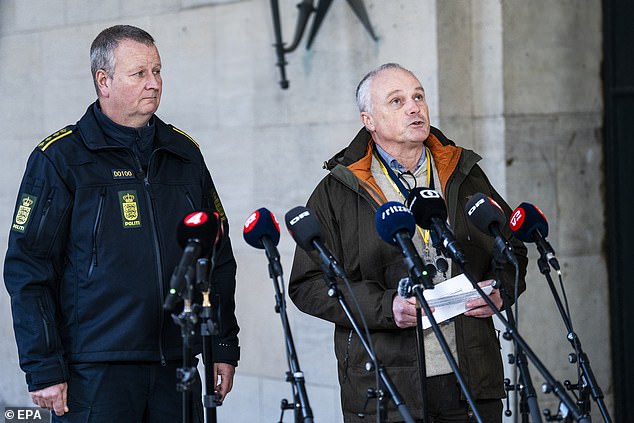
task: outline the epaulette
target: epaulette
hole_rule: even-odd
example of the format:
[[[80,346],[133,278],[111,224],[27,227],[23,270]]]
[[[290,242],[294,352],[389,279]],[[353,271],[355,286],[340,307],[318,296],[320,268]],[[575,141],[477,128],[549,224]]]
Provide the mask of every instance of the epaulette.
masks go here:
[[[188,139],[193,143],[195,144],[197,148],[200,148],[200,145],[191,137],[188,134],[181,130],[175,127],[170,125],[172,129],[173,130],[178,133],[184,136]]]
[[[61,129],[50,135],[43,140],[38,144],[36,148],[40,149],[41,151],[45,151],[48,147],[57,141],[69,135],[73,132],[73,126],[69,125]]]

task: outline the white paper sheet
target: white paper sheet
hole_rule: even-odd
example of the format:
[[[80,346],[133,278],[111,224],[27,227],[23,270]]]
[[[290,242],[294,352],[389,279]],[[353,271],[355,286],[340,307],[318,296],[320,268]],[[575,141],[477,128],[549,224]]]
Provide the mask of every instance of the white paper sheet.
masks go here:
[[[440,323],[465,312],[467,310],[465,305],[468,300],[479,298],[480,296],[464,274],[462,274],[435,285],[433,289],[424,289],[423,294],[430,307],[436,307],[433,315],[437,322]],[[422,316],[422,323],[424,329],[431,327],[429,320],[426,316]],[[485,286],[481,288],[488,296],[492,289],[492,286]]]

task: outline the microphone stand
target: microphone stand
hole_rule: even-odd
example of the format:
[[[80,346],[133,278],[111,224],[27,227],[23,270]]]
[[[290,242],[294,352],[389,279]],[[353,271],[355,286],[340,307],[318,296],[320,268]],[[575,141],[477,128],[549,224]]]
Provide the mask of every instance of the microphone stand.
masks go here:
[[[193,405],[191,388],[196,381],[197,367],[193,365],[191,349],[191,341],[194,334],[196,325],[200,323],[203,346],[203,361],[205,369],[205,394],[203,398],[203,404],[205,408],[206,421],[217,422],[216,407],[220,405],[214,391],[213,371],[214,367],[213,358],[212,335],[217,334],[218,324],[212,319],[211,304],[209,300],[209,261],[205,258],[199,258],[196,263],[196,270],[190,265],[184,277],[186,286],[183,297],[184,305],[182,312],[178,315],[172,314],[173,321],[181,327],[182,347],[182,367],[177,369],[177,390],[182,393],[182,423],[193,423]],[[203,295],[203,302],[202,306],[193,302],[194,286],[194,280],[199,287]]]
[[[484,422],[483,421],[478,411],[474,401],[460,372],[456,361],[452,354],[447,342],[439,327],[423,294],[423,291],[420,284],[410,286],[412,292],[413,292],[429,320],[433,331],[444,353],[466,399],[476,419],[480,423]]]
[[[321,259],[320,263],[328,288],[328,297],[336,297],[343,310],[371,360],[375,371],[377,371],[383,385],[387,391],[387,396],[379,386],[376,394],[380,412],[378,417],[381,422],[385,421],[387,410],[387,401],[391,398],[400,414],[406,423],[415,423],[406,404],[405,404],[383,365],[377,358],[367,339],[366,339],[347,304],[344,296],[338,288],[335,274],[333,272],[329,263],[333,263],[332,267],[338,267],[335,263],[334,258],[323,248],[319,245],[313,245],[319,253]],[[340,270],[339,275],[342,279],[347,278]]]
[[[573,330],[571,319],[565,311],[550,274],[550,268],[546,253],[543,249],[538,248],[540,253],[538,264],[540,271],[546,278],[547,282],[552,293],[558,309],[566,327],[567,333],[567,338],[571,344],[575,352],[574,356],[570,356],[570,362],[578,361],[581,372],[580,380],[577,385],[566,384],[569,389],[579,389],[579,395],[577,403],[580,409],[589,414],[590,409],[589,395],[591,395],[598,406],[604,422],[612,423],[612,421],[604,401],[604,395],[596,380],[590,364],[590,361],[585,352],[583,351],[579,337]]]
[[[422,314],[420,306],[416,306],[416,331],[418,343],[417,354],[419,369],[419,374],[421,389],[422,409],[423,417],[422,421],[425,423],[429,422],[427,397],[426,368],[426,364],[424,344],[424,334],[422,324]]]
[[[512,385],[505,380],[505,389],[509,391],[513,390],[520,393],[520,403],[519,407],[523,423],[528,423],[529,411],[531,417],[532,423],[541,423],[542,421],[536,393],[530,374],[526,357],[521,347],[514,340],[514,354],[509,354],[509,364],[515,364],[519,370],[522,383]],[[498,281],[500,281],[498,288],[502,297],[504,310],[510,326],[517,331],[518,327],[512,312],[510,297],[504,286],[501,282],[503,265],[505,261],[503,256],[496,250],[494,250],[494,270]],[[502,337],[507,340],[512,340],[508,328]]]
[[[190,423],[193,421],[192,417],[192,401],[190,388],[196,380],[197,368],[192,365],[192,361],[190,344],[191,338],[194,333],[194,328],[198,321],[198,317],[196,311],[196,304],[192,304],[193,292],[193,282],[195,275],[193,267],[189,266],[184,276],[186,285],[183,297],[184,305],[182,312],[178,315],[172,314],[173,321],[181,327],[182,347],[182,367],[177,369],[177,391],[182,392],[182,419],[183,423]]]
[[[305,386],[305,381],[303,372],[301,371],[286,311],[286,302],[280,284],[283,288],[282,270],[279,261],[279,255],[276,259],[267,247],[267,256],[269,259],[269,274],[274,283],[275,293],[275,311],[280,317],[285,338],[286,353],[289,370],[286,374],[286,381],[291,383],[293,395],[293,403],[289,403],[287,399],[283,399],[280,406],[281,410],[280,423],[283,421],[283,415],[285,410],[294,409],[295,422],[313,423],[313,416]]]
[[[197,261],[196,271],[198,288],[203,296],[202,310],[198,310],[202,319],[200,326],[200,330],[203,344],[203,362],[205,370],[205,392],[203,396],[203,405],[205,409],[206,421],[216,422],[217,418],[216,407],[221,405],[215,392],[213,349],[213,336],[218,334],[218,324],[213,320],[212,305],[209,298],[210,288],[210,278],[209,259],[202,258]]]
[[[481,297],[482,297],[505,327],[508,333],[525,353],[527,356],[546,380],[552,390],[572,413],[577,422],[590,423],[592,418],[586,412],[582,412],[566,392],[560,382],[556,380],[539,359],[526,342],[504,317],[492,301],[467,271],[465,267],[466,261],[460,257],[453,257],[458,263],[461,270]]]

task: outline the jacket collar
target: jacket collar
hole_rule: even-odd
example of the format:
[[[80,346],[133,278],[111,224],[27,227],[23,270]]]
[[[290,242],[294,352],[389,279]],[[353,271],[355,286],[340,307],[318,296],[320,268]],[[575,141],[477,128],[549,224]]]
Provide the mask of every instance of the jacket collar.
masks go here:
[[[96,150],[118,148],[126,148],[120,145],[108,142],[100,125],[98,122],[93,109],[95,102],[88,107],[86,112],[82,117],[77,124],[82,139],[87,148],[91,150]],[[174,129],[155,115],[152,117],[155,127],[154,150],[163,149],[184,158],[188,157],[187,143],[181,142],[177,142]]]
[[[333,171],[337,165],[344,166],[356,176],[360,183],[378,203],[377,196],[385,202],[386,198],[376,183],[370,169],[371,165],[373,141],[371,135],[364,127],[356,135],[348,147],[342,150],[325,163],[325,168]],[[449,139],[437,128],[431,127],[429,136],[425,142],[430,151],[437,169],[443,192],[450,177],[458,167],[462,154],[465,150],[461,147],[456,146],[454,142]],[[474,160],[470,163],[469,167],[480,159],[474,152]]]

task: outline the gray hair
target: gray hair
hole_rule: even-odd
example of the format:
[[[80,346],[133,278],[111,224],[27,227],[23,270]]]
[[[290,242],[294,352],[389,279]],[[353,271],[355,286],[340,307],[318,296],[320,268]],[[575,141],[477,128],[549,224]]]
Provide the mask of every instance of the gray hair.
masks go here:
[[[112,75],[114,71],[115,65],[114,51],[122,40],[132,40],[149,46],[154,45],[155,41],[149,33],[139,28],[128,25],[117,25],[105,29],[99,33],[92,43],[90,49],[91,71],[94,85],[98,96],[99,94],[98,84],[96,78],[96,71],[100,69],[104,70],[107,74]]]
[[[413,72],[403,67],[397,63],[389,62],[391,63],[386,63],[379,66],[367,73],[360,81],[356,89],[356,101],[360,112],[371,112],[372,106],[370,95],[370,86],[373,79],[376,75],[387,69],[398,69],[406,71],[416,78]]]

